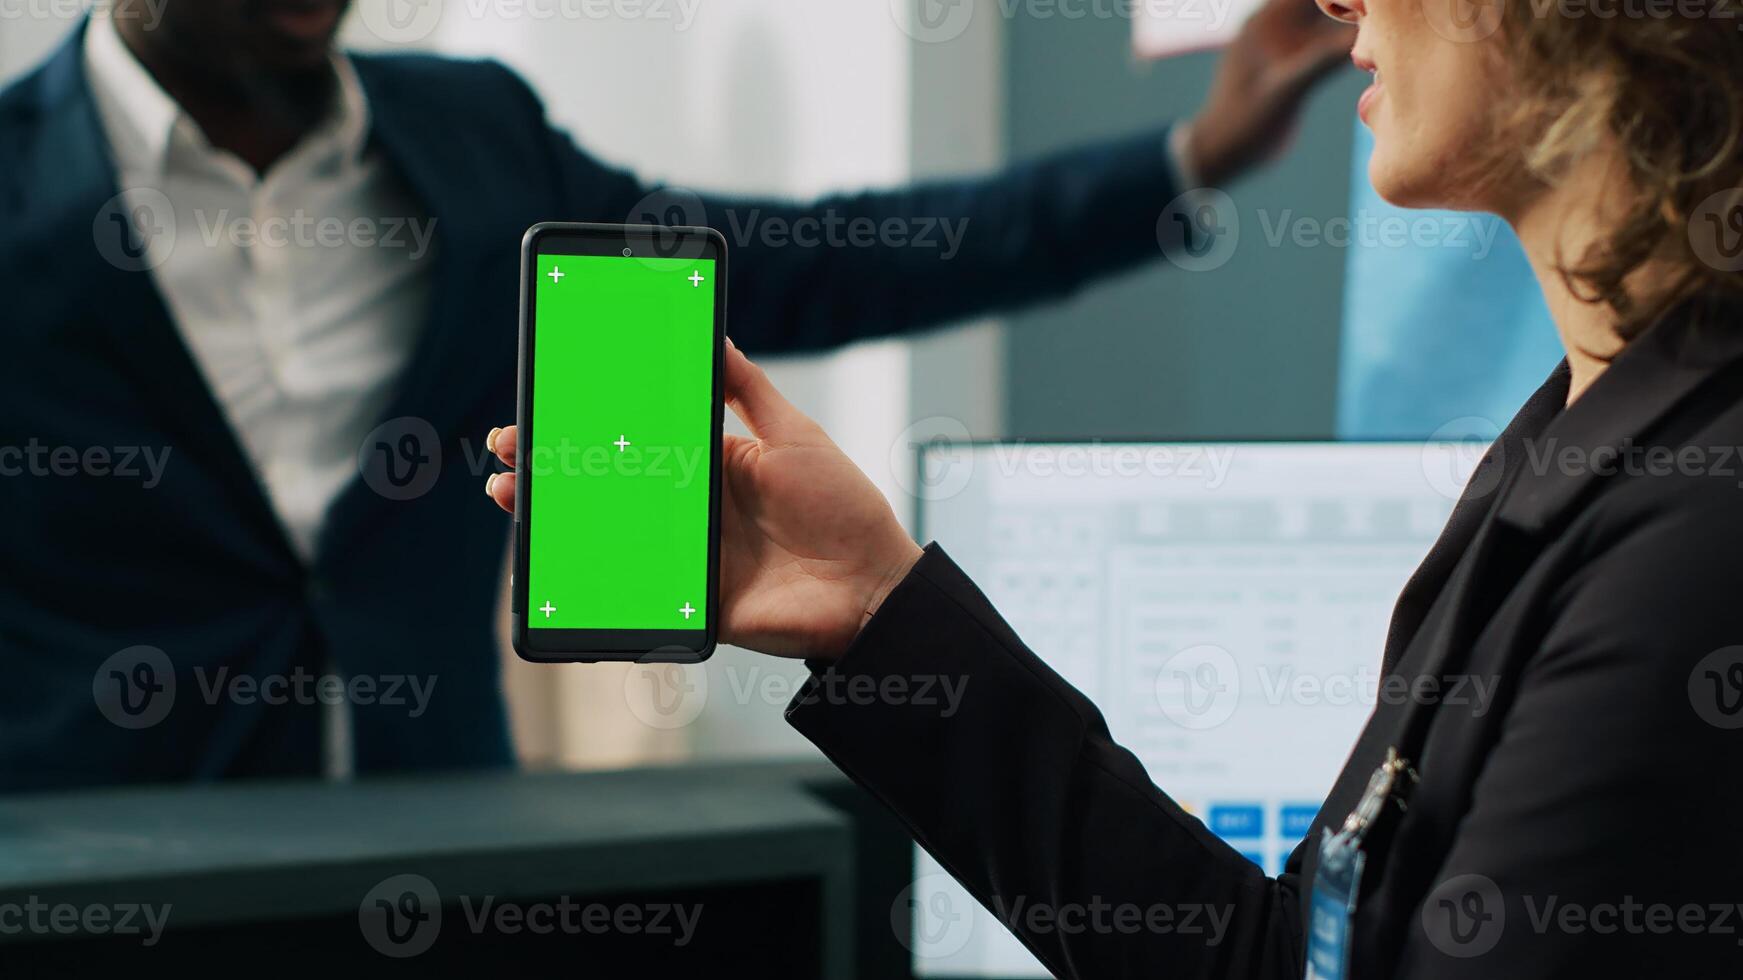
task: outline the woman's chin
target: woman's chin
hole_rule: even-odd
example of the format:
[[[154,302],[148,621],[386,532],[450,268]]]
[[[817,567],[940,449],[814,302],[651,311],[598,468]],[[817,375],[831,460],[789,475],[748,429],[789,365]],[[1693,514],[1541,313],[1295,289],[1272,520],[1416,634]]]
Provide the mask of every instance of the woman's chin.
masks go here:
[[[1370,181],[1378,196],[1388,203],[1401,208],[1420,209],[1445,206],[1445,195],[1440,189],[1434,175],[1415,173],[1411,168],[1398,166],[1385,158],[1378,148],[1368,164]]]

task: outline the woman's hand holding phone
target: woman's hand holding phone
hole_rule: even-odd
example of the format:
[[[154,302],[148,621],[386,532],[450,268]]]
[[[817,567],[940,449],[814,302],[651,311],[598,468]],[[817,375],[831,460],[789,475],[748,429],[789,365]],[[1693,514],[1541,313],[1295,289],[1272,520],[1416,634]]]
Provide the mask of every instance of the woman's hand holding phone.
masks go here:
[[[725,382],[727,403],[753,437],[724,436],[721,550],[722,641],[779,656],[831,659],[838,657],[922,554],[879,491],[818,425],[789,402],[758,367],[727,342]],[[516,480],[512,473],[492,477],[485,488],[498,505],[513,512]],[[495,432],[489,447],[506,465],[516,465],[517,431],[510,426]]]

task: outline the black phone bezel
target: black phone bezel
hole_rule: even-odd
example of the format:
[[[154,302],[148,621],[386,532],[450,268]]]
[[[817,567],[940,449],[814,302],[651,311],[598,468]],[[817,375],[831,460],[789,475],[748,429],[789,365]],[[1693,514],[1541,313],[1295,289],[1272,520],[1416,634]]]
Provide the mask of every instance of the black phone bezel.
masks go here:
[[[520,445],[532,445],[537,264],[540,254],[601,255],[632,261],[638,258],[707,258],[715,262],[712,391],[711,404],[713,441],[709,467],[708,577],[704,628],[699,630],[533,629],[528,610],[531,496],[535,480],[526,468],[526,456],[518,459],[511,581],[512,644],[519,658],[536,663],[699,663],[708,659],[716,649],[719,621],[719,569],[722,460],[724,349],[727,309],[727,243],[717,230],[698,227],[547,222],[531,226],[523,237],[521,259],[517,417]]]

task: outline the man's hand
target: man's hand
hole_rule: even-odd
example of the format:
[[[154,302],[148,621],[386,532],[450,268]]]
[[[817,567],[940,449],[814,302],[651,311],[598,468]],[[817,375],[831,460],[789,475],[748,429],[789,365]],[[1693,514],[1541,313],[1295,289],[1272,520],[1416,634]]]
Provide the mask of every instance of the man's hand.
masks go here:
[[[1279,153],[1290,136],[1301,103],[1314,84],[1342,64],[1348,63],[1356,29],[1327,18],[1311,0],[1270,0],[1249,20],[1221,57],[1208,99],[1192,121],[1185,153],[1198,178],[1207,186],[1217,186]]]
[[[877,489],[815,422],[797,410],[741,352],[729,345],[726,364],[727,403],[755,436],[749,439],[728,435],[724,440],[721,563],[722,641],[780,656],[831,658],[839,656],[922,554]],[[508,465],[516,465],[518,432],[512,427],[495,431],[487,441],[489,449]],[[492,476],[485,489],[500,507],[512,511],[515,499],[515,474]]]

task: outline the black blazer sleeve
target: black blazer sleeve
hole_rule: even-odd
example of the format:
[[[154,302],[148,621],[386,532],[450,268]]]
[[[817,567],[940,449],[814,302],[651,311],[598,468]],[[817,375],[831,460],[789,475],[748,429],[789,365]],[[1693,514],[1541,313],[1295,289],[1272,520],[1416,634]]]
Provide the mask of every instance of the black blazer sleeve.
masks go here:
[[[1743,741],[1743,701],[1734,675],[1743,671],[1743,608],[1728,569],[1743,541],[1743,523],[1730,512],[1689,508],[1642,513],[1619,542],[1570,574],[1540,608],[1542,636],[1515,674],[1480,678],[1495,695],[1479,707],[1506,715],[1491,740],[1461,742],[1475,776],[1445,854],[1412,856],[1433,863],[1431,886],[1403,908],[1367,907],[1364,921],[1383,923],[1403,948],[1391,976],[1407,980],[1488,980],[1493,977],[1736,976],[1743,967],[1742,781],[1735,777]],[[1214,933],[1034,930],[1004,915],[1007,926],[1059,977],[1296,978],[1302,967],[1300,849],[1275,881],[1242,860],[1151,784],[1133,756],[1113,743],[1096,709],[1026,649],[971,582],[934,545],[834,668],[818,671],[789,708],[789,719],[842,769],[896,812],[924,847],[994,913],[1040,904],[1053,909],[1105,904],[1213,910],[1227,925]],[[920,700],[927,682],[958,697]],[[1709,548],[1690,569],[1691,541]]]
[[[1301,974],[1300,899],[1294,872],[1271,880],[1156,788],[1133,755],[1113,742],[1098,709],[1027,649],[974,585],[935,544],[891,595],[836,667],[816,673],[788,709],[788,719],[841,769],[892,809],[930,853],[1013,931],[1050,970],[1062,977],[1272,978],[1294,980]],[[1173,926],[1131,929],[1064,929],[1069,915],[1087,916],[1097,907],[1139,910]],[[1038,906],[1061,918],[1059,928],[1024,913]]]
[[[728,240],[733,269],[729,289],[733,340],[750,353],[796,353],[829,349],[859,340],[911,331],[1066,295],[1089,281],[1163,256],[1163,241],[1178,242],[1180,225],[1162,218],[1178,193],[1165,128],[1039,158],[991,176],[934,180],[911,186],[834,195],[807,202],[702,195],[643,181],[631,172],[605,164],[579,147],[569,134],[543,124],[544,110],[531,90],[516,78],[526,109],[545,126],[545,157],[536,171],[552,181],[565,213],[546,215],[547,220],[708,225]]]
[[[1571,573],[1546,608],[1544,637],[1516,678],[1479,678],[1499,691],[1488,710],[1505,711],[1507,720],[1482,760],[1450,850],[1411,920],[1396,976],[1410,980],[1493,980],[1498,977],[1743,977],[1743,778],[1743,706],[1736,704],[1733,672],[1743,669],[1743,608],[1733,570],[1743,539],[1734,491],[1715,490],[1708,480],[1711,506],[1646,509],[1630,514],[1621,538]]]

